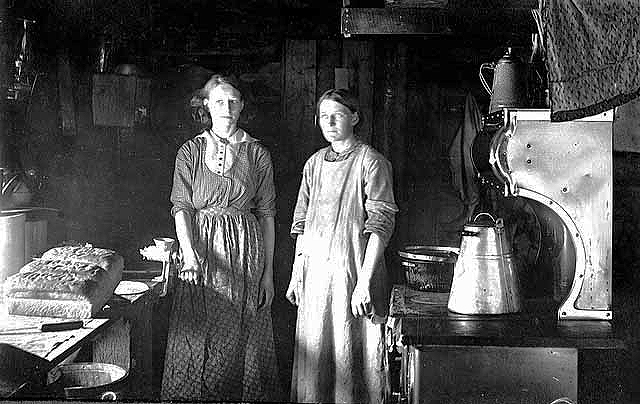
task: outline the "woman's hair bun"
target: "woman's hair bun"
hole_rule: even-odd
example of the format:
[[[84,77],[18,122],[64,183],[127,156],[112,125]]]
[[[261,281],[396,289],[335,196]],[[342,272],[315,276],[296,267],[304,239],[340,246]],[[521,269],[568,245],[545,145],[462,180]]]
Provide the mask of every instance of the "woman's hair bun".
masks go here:
[[[202,89],[195,91],[190,100],[190,110],[191,116],[198,130],[206,130],[211,129],[212,123],[211,115],[210,114],[204,103],[206,96]]]

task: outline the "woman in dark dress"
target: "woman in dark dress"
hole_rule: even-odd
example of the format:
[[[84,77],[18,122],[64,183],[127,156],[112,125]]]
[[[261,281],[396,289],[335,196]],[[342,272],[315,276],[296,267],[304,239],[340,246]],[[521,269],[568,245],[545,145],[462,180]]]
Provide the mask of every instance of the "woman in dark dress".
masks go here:
[[[272,163],[269,153],[261,143],[236,125],[245,103],[234,78],[214,75],[205,85],[197,97],[201,102],[201,116],[205,116],[209,127],[182,145],[177,154],[171,195],[172,209],[183,261],[175,291],[171,312],[161,396],[162,400],[196,400],[271,401],[279,399],[278,378],[270,309],[273,296],[273,265],[275,198]]]

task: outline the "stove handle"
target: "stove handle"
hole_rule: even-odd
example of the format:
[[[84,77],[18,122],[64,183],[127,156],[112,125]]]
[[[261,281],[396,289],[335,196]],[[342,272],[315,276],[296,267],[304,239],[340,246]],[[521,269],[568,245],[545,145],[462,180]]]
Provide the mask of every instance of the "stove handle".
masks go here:
[[[509,190],[512,195],[518,195],[518,187],[512,177],[508,167],[502,165],[503,161],[500,157],[500,152],[504,153],[506,158],[506,151],[501,151],[505,149],[509,139],[515,132],[517,125],[517,118],[515,114],[509,114],[508,109],[505,113],[505,121],[508,122],[505,127],[498,131],[491,142],[489,156],[489,162],[497,177],[502,179],[508,187],[504,190],[506,195]]]

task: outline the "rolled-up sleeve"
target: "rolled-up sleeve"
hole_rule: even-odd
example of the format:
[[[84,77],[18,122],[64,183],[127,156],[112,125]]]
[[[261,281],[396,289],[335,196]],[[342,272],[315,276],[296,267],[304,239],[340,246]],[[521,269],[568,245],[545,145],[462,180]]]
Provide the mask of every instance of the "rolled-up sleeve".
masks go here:
[[[290,232],[292,236],[304,233],[307,211],[309,203],[310,185],[310,179],[312,174],[311,159],[305,163],[303,171],[296,204],[294,211],[293,219]]]
[[[365,182],[364,186],[365,194],[365,210],[367,215],[364,225],[364,233],[376,233],[387,246],[395,226],[395,215],[398,211],[393,194],[393,185],[392,168],[390,162],[380,155],[372,159],[367,162],[365,172]]]
[[[195,211],[192,200],[193,166],[193,155],[186,143],[179,149],[176,158],[173,179],[173,184],[170,199],[172,203],[171,215],[175,216],[178,211],[185,211],[192,217]]]
[[[254,198],[255,208],[254,213],[258,218],[263,217],[272,217],[276,215],[276,195],[275,191],[273,167],[270,153],[263,147],[259,147],[257,151],[256,160],[256,171],[257,181],[256,194]]]

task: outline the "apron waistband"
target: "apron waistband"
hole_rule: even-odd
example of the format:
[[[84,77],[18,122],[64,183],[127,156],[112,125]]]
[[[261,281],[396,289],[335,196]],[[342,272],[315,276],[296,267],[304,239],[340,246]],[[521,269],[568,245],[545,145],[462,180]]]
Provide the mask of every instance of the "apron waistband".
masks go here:
[[[250,210],[246,209],[241,209],[234,207],[209,207],[198,210],[198,212],[207,215],[241,215],[250,214]]]

